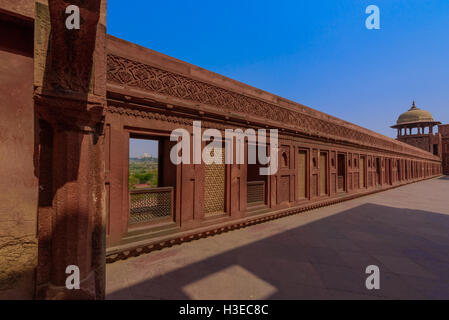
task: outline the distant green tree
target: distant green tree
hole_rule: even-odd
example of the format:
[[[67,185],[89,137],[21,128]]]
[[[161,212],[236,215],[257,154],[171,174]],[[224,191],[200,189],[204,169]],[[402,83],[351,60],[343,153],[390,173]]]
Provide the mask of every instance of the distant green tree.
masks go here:
[[[139,184],[139,179],[133,175],[129,175],[129,190],[131,190],[135,189],[135,185],[138,184]]]
[[[129,190],[135,189],[135,185],[140,184],[146,184],[152,187],[158,187],[158,164],[151,161],[140,161],[142,160],[136,161],[130,159],[129,166]]]

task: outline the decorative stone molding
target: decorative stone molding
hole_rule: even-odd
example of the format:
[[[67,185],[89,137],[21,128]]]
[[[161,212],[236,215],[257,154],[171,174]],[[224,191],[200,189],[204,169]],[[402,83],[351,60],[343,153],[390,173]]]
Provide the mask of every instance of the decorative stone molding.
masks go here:
[[[278,123],[280,128],[290,127],[295,130],[304,134],[317,136],[334,140],[339,139],[356,144],[388,150],[431,159],[432,156],[416,148],[410,147],[388,138],[383,138],[373,132],[372,135],[360,130],[339,123],[330,117],[323,119],[310,115],[311,111],[300,105],[294,106],[300,111],[294,111],[275,104],[269,103],[257,98],[248,96],[179,74],[178,74],[149,65],[112,54],[107,55],[107,81],[114,83],[180,99],[212,106],[222,111],[235,112],[264,118]]]
[[[109,113],[130,116],[151,119],[160,120],[173,123],[177,123],[185,125],[193,125],[193,120],[189,120],[181,117],[167,115],[156,112],[153,112],[121,107],[113,106],[109,105],[107,108],[107,112]]]

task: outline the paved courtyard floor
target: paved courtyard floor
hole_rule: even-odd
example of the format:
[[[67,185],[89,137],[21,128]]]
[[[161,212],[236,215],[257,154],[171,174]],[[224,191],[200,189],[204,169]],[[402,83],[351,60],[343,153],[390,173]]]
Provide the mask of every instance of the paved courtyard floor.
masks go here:
[[[107,299],[449,299],[449,176],[413,184],[323,208],[199,240],[107,265]],[[380,270],[380,290],[366,290],[365,281],[368,276],[365,272],[367,265],[377,265]]]

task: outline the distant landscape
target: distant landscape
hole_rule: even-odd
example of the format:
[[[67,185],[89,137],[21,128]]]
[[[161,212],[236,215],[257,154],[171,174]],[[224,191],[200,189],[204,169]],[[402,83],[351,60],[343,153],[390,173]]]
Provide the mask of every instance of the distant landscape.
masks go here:
[[[133,190],[142,188],[158,187],[158,158],[152,157],[143,157],[141,158],[129,158],[129,190]]]

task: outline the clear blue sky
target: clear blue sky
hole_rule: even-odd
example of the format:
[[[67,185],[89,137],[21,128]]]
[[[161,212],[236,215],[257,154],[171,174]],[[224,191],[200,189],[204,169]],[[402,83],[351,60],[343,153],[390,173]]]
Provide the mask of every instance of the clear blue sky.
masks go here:
[[[412,100],[416,100],[417,106],[429,110],[436,120],[449,124],[449,0],[337,0],[247,1],[243,0],[213,1],[136,1],[108,0],[108,33],[292,100],[389,136],[395,137],[396,132],[388,127],[396,121],[399,114],[410,108]],[[380,7],[381,30],[368,30],[365,26],[366,15],[365,10],[370,3]]]

